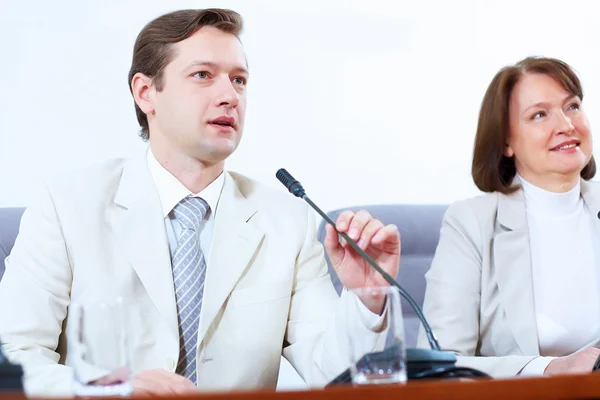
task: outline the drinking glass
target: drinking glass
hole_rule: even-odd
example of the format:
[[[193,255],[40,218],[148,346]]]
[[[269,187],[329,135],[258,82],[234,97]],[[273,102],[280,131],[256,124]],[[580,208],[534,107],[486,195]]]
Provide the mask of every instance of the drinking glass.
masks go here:
[[[406,370],[406,358],[404,328],[399,291],[393,287],[384,286],[352,289],[348,290],[358,298],[348,303],[355,305],[346,314],[346,328],[348,351],[351,357],[350,371],[353,383],[357,385],[370,384],[404,383],[407,379]],[[361,314],[370,313],[362,303],[360,299],[369,302],[377,301],[384,303],[383,314],[376,334],[365,329],[363,323],[361,327],[358,321],[362,318]]]
[[[73,368],[74,375],[73,382],[75,396],[128,396],[132,394],[132,384],[131,361],[128,346],[126,308],[122,298],[118,298],[113,301],[101,302],[71,303],[69,309],[68,332],[67,336],[68,348],[67,364]]]

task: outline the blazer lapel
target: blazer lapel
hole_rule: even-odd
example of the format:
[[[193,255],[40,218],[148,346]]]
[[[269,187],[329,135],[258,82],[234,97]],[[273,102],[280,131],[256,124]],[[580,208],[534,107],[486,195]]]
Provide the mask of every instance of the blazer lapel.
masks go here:
[[[597,231],[600,232],[600,193],[597,189],[597,184],[585,181],[582,178],[581,183],[581,191],[584,201],[587,206],[589,211],[592,215],[593,220]]]
[[[523,191],[521,189],[510,195],[499,194],[497,222],[496,230],[500,232],[495,235],[493,246],[494,267],[496,272],[500,298],[516,341],[522,353],[528,355],[539,355],[538,335],[534,301],[529,234]]]
[[[249,221],[257,213],[257,207],[240,192],[234,179],[230,174],[226,174],[224,186],[215,213],[215,222],[212,240],[211,251],[207,266],[199,333],[199,344],[203,340],[209,328],[217,316],[224,303],[250,263],[260,244],[265,233]]]
[[[159,196],[147,166],[147,162],[145,156],[130,161],[124,166],[120,184],[114,201],[117,205],[115,229],[115,234],[118,244],[123,250],[140,279],[150,298],[162,316],[166,321],[170,332],[179,341],[177,314],[169,249],[164,222],[162,216]]]

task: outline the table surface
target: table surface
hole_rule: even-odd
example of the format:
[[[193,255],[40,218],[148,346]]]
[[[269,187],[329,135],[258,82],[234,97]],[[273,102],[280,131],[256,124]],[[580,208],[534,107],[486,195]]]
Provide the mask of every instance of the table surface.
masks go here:
[[[473,380],[469,381],[443,380],[412,381],[403,385],[380,385],[356,387],[348,386],[342,386],[310,391],[265,391],[206,393],[189,396],[165,396],[164,398],[216,400],[232,399],[243,400],[261,399],[268,400],[300,400],[308,397],[312,400],[327,400],[389,399],[393,398],[402,400],[411,399],[425,400],[442,399],[508,399],[512,400],[527,399],[585,399],[600,398],[600,373],[587,373],[589,374],[554,377],[532,378],[517,378],[501,380]],[[1,393],[2,399],[11,400],[24,399],[22,394]]]

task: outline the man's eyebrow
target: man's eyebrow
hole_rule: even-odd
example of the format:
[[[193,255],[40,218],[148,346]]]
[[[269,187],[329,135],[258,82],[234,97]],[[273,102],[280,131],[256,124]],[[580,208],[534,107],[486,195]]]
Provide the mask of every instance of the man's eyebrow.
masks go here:
[[[194,61],[187,66],[185,70],[190,69],[194,67],[207,67],[213,69],[219,69],[220,65],[214,62],[197,60],[198,61]],[[246,67],[239,66],[233,67],[233,71],[237,73],[241,73],[246,75],[250,74]]]

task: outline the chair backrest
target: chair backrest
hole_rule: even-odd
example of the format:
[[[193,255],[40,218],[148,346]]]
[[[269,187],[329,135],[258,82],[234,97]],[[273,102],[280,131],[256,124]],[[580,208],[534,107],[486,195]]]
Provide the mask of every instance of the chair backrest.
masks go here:
[[[0,208],[0,280],[1,280],[5,270],[5,258],[9,255],[14,243],[19,230],[19,228],[21,217],[24,211],[24,208]]]
[[[401,266],[396,280],[422,307],[426,285],[424,276],[430,267],[439,239],[441,224],[447,205],[364,205],[335,210],[327,214],[335,221],[342,212],[347,209],[354,211],[366,210],[375,218],[379,219],[385,224],[395,224],[399,229],[401,236]],[[415,347],[420,323],[414,311],[406,301],[402,298],[402,308],[404,319],[406,346],[410,348]],[[326,257],[330,274],[336,290],[340,293],[343,287],[331,265],[330,260]],[[325,222],[321,221],[318,232],[318,238],[322,243],[325,235]]]

